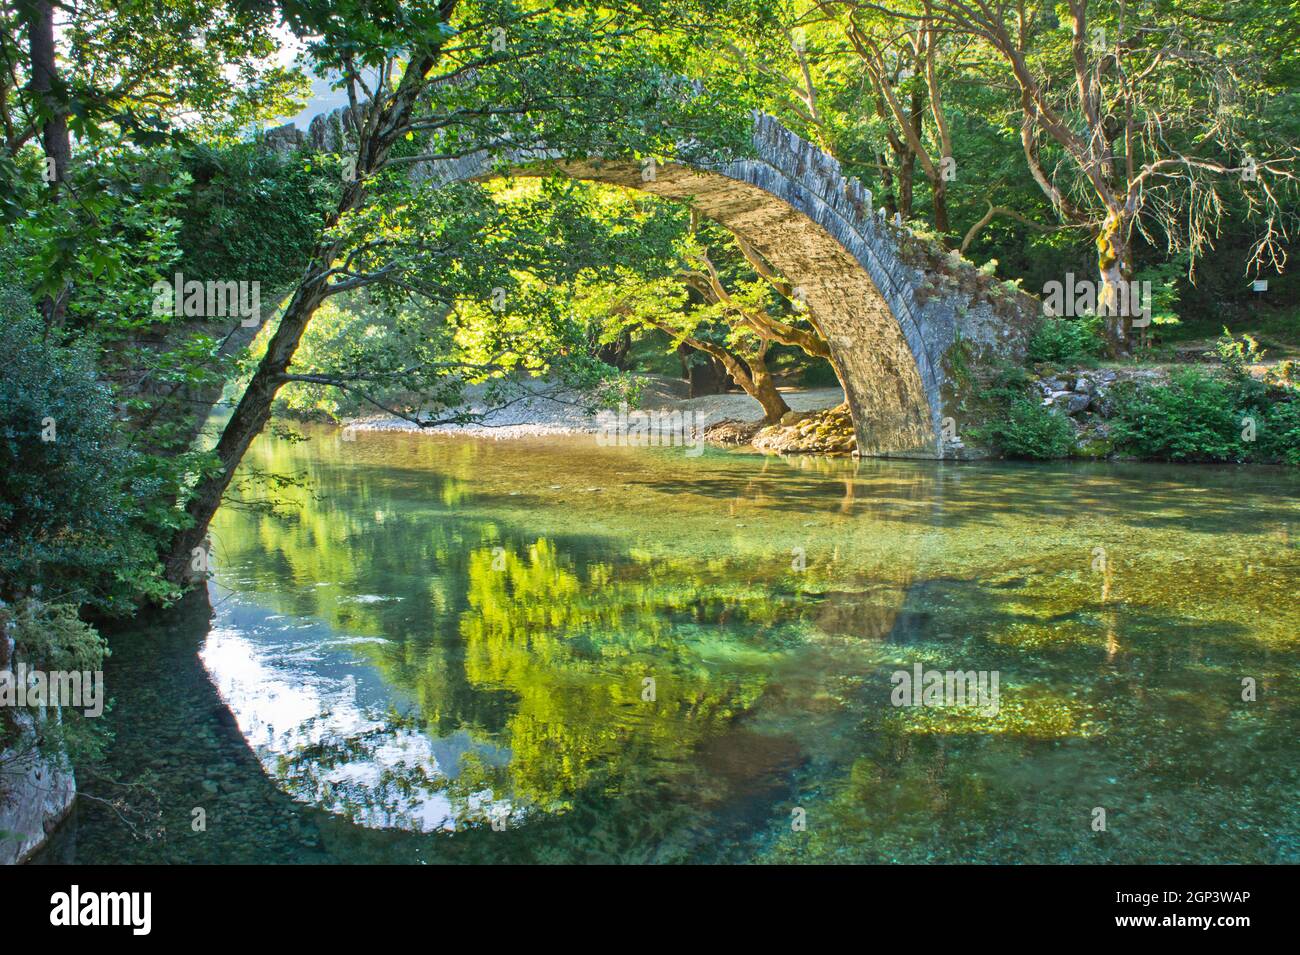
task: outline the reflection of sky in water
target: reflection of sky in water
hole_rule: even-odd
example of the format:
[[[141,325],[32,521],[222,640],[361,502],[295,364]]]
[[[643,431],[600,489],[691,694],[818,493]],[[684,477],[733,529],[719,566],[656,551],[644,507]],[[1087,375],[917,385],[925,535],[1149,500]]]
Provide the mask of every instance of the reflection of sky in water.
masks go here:
[[[218,606],[217,617],[199,654],[205,669],[268,774],[293,797],[348,816],[353,822],[371,828],[397,828],[416,831],[454,830],[465,812],[482,814],[489,805],[501,812],[509,808],[488,791],[473,796],[457,809],[440,786],[456,775],[462,756],[473,750],[489,764],[502,764],[509,756],[492,747],[475,743],[464,730],[433,739],[423,731],[393,722],[390,712],[409,713],[413,705],[348,649],[357,645],[388,643],[377,637],[340,637],[323,624],[263,612],[258,606],[235,603],[236,597],[228,597]],[[369,603],[389,599],[371,595],[353,599]],[[416,780],[414,787],[393,784],[393,780]]]

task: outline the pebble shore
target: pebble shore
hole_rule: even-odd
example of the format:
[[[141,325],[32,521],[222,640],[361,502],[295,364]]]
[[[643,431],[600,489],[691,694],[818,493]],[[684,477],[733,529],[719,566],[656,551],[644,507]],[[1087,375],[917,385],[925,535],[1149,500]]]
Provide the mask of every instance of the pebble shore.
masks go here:
[[[550,435],[595,433],[600,429],[596,416],[587,413],[576,396],[559,389],[548,391],[543,388],[533,388],[538,394],[485,414],[481,421],[466,425],[450,424],[422,428],[412,422],[393,416],[381,415],[352,419],[346,428],[362,431],[420,431],[436,434],[452,434],[501,440]],[[641,411],[692,413],[707,426],[726,421],[760,421],[763,416],[761,405],[742,392],[692,398],[685,398],[685,382],[663,377],[649,377],[640,406]],[[843,401],[842,391],[837,387],[804,390],[782,389],[783,396],[793,411],[813,411],[836,406]],[[485,407],[471,401],[470,410],[481,413]]]

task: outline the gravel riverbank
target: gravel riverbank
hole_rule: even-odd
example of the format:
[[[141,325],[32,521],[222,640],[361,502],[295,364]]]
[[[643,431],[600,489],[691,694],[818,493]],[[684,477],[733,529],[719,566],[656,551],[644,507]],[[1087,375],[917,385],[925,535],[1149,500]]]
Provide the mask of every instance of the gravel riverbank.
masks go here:
[[[596,417],[585,412],[579,400],[572,394],[543,384],[532,386],[537,395],[519,399],[508,406],[489,411],[480,422],[464,425],[453,424],[422,428],[401,418],[383,415],[360,418],[349,421],[346,428],[367,431],[423,431],[429,433],[466,435],[500,440],[543,435],[595,433],[599,428]],[[696,421],[708,426],[727,420],[749,422],[760,421],[763,416],[760,404],[742,392],[686,398],[686,382],[666,377],[648,376],[639,411],[695,413]],[[841,388],[832,387],[812,389],[782,389],[782,394],[793,411],[813,411],[836,406],[844,400]],[[482,413],[485,409],[480,395],[471,394],[470,410]]]

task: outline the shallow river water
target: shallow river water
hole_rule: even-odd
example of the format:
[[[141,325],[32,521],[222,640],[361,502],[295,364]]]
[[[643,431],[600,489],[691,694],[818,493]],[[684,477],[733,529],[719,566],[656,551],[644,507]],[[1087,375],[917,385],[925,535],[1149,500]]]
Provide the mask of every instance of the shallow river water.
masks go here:
[[[279,510],[227,505],[213,526],[215,574],[207,593],[112,638],[109,773],[130,787],[87,781],[90,795],[125,799],[126,821],[97,801],[85,801],[46,855],[46,861],[305,862],[823,861],[952,862],[1300,862],[1300,476],[1283,470],[1130,465],[1022,465],[772,458],[737,453],[597,447],[592,437],[494,441],[310,429],[307,443],[260,438],[243,470],[302,476],[307,486],[278,489]],[[921,669],[997,674],[998,707],[892,705],[893,673]],[[161,835],[140,837],[152,812]]]

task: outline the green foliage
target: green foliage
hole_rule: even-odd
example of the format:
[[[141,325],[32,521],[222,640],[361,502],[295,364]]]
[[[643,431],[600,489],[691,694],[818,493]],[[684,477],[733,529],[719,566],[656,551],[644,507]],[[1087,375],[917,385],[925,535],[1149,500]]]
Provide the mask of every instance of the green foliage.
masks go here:
[[[125,608],[138,591],[162,596],[166,591],[158,581],[154,545],[142,527],[140,507],[156,490],[134,471],[136,460],[117,431],[114,406],[109,390],[96,379],[93,344],[59,345],[33,314],[8,314],[0,317],[0,354],[6,355],[6,373],[0,380],[0,536],[6,543],[0,554],[0,581],[9,599],[41,584],[50,594],[72,594],[105,609]]]
[[[1176,374],[1168,385],[1137,385],[1129,383],[1115,387],[1110,394],[1115,408],[1111,434],[1119,450],[1144,458],[1178,461],[1225,461],[1242,460],[1247,452],[1240,440],[1240,425],[1235,406],[1235,390],[1228,382],[1191,370]]]
[[[296,111],[306,81],[297,70],[279,65],[276,28],[280,15],[275,4],[205,0],[83,0],[73,8],[59,8],[59,42],[61,75],[55,78],[54,98],[65,111],[74,137],[101,149],[122,143],[138,147],[156,146],[182,130],[189,135],[233,137],[242,126]],[[27,4],[8,4],[0,10],[0,30],[20,41],[0,45],[0,102],[6,103],[5,116],[14,123],[39,109],[25,84],[24,29],[8,18],[9,11]]]
[[[1111,433],[1118,450],[1141,458],[1180,461],[1287,463],[1300,465],[1300,403],[1291,389],[1273,388],[1248,376],[1215,377],[1195,369],[1177,373],[1167,385],[1130,383],[1115,388],[1110,395],[1115,406]],[[1249,346],[1239,343],[1223,347],[1231,368]]]
[[[0,152],[0,283],[3,314],[25,316],[48,295],[67,307],[48,327],[10,321],[3,343],[16,365],[3,390],[5,456],[0,515],[6,588],[46,584],[118,606],[131,590],[162,594],[149,553],[188,519],[176,504],[215,464],[190,448],[195,431],[184,410],[260,352],[223,348],[228,326],[151,313],[151,285],[161,277],[259,281],[268,309],[274,292],[293,290],[315,249],[325,247],[332,297],[307,329],[283,401],[297,411],[337,416],[382,403],[419,416],[451,412],[470,387],[544,373],[595,391],[610,377],[594,353],[612,335],[674,344],[687,334],[790,371],[789,353],[771,345],[753,319],[806,322],[708,223],[687,241],[684,208],[557,181],[437,189],[410,176],[415,157],[538,146],[604,162],[732,159],[751,154],[749,108],[768,108],[835,153],[846,171],[868,179],[882,208],[902,201],[896,176],[886,188],[881,169],[899,161],[872,77],[844,39],[847,21],[886,44],[894,92],[923,104],[931,93],[922,73],[898,59],[898,19],[882,10],[837,10],[808,24],[812,57],[789,43],[800,12],[780,5],[686,0],[600,7],[487,0],[374,4],[365,0],[296,0],[276,5],[93,0],[66,11],[55,100],[68,111],[77,158],[60,189],[45,184],[38,131],[48,109],[30,93],[17,14],[0,9],[0,29],[18,40],[0,50],[0,98],[15,123]],[[1087,243],[1075,232],[1028,233],[1025,224],[1054,225],[1059,220],[1024,171],[1017,98],[982,80],[1001,67],[988,49],[954,35],[936,36],[939,85],[963,92],[945,99],[960,176],[950,193],[949,243],[995,202],[970,254],[1008,275],[998,295],[1045,267],[1061,272]],[[279,21],[313,51],[315,70],[363,97],[416,88],[410,128],[368,143],[368,152],[390,156],[354,196],[340,175],[356,130],[332,153],[283,157],[237,138],[255,125],[290,113],[302,78],[277,65]],[[1296,57],[1266,29],[1274,7],[1265,0],[1244,0],[1247,33],[1170,8],[1193,39],[1219,41],[1237,62],[1261,65],[1249,88],[1270,105],[1255,117],[1233,102],[1214,114],[1222,129],[1259,129],[1262,139],[1240,141],[1262,156],[1278,132],[1294,131]],[[1067,446],[1069,423],[1038,404],[1023,385],[994,394],[989,440],[1009,455],[1048,456]],[[1286,457],[1292,404],[1243,374],[1255,347],[1243,342],[1220,355],[1233,381],[1232,415],[1256,418],[1261,434],[1250,455]],[[1150,62],[1173,148],[1195,146],[1205,125],[1200,78],[1182,62]],[[1051,319],[1030,344],[1034,361],[1086,365],[1102,352],[1095,322]],[[1189,253],[1138,247],[1142,277],[1156,283],[1156,321],[1176,317]],[[731,301],[705,304],[681,280],[696,241],[713,256]],[[1024,34],[1031,68],[1069,67],[1066,34],[1035,19]],[[1225,192],[1205,197],[1205,208],[1224,209],[1239,234],[1257,208]],[[935,184],[916,176],[917,216],[938,204]],[[1225,448],[1194,434],[1183,454],[1222,455]],[[926,108],[918,135],[931,154],[941,145]],[[1042,161],[1050,168],[1070,161],[1044,136]],[[59,441],[40,442],[32,423],[55,419]],[[1135,40],[1134,57],[1149,57],[1157,32]],[[394,85],[361,89],[391,67]],[[456,79],[422,86],[429,75]]]
[[[1051,459],[1069,456],[1074,444],[1074,432],[1067,418],[1030,397],[1020,396],[1011,401],[1000,418],[993,419],[980,430],[979,439],[987,442],[1005,456],[1014,458]]]
[[[94,627],[79,618],[77,605],[68,602],[47,603],[33,598],[17,601],[12,607],[0,608],[4,627],[14,641],[15,650],[30,668],[45,670],[81,671],[101,669],[105,659],[110,653],[107,643]]]
[[[253,280],[262,282],[264,308],[272,308],[271,293],[286,291],[299,277],[318,238],[324,214],[336,203],[341,176],[335,164],[280,156],[255,142],[222,147],[198,146],[183,156],[183,166],[192,183],[179,216],[180,226],[178,237],[186,279]]]
[[[1188,257],[1185,253],[1176,255],[1165,261],[1155,263],[1138,273],[1135,280],[1140,283],[1150,283],[1151,291],[1151,324],[1155,326],[1172,326],[1181,323],[1178,312],[1180,297],[1180,287],[1185,279],[1188,262]]]
[[[1212,352],[1207,356],[1217,358],[1231,378],[1239,380],[1249,375],[1248,366],[1259,364],[1263,359],[1265,354],[1254,337],[1248,334],[1237,338],[1225,327]]]
[[[175,244],[177,215],[188,181],[170,154],[109,154],[75,169],[69,183],[78,192],[79,202],[53,202],[44,187],[35,155],[29,152],[24,157],[17,195],[27,212],[0,231],[8,256],[0,265],[0,280],[28,290],[35,298],[66,296],[68,325],[78,329],[91,328],[104,337],[127,336],[150,322],[151,285],[179,254]]]
[[[1066,416],[1044,405],[1033,395],[1027,374],[1021,369],[1010,367],[1003,370],[990,386],[978,392],[977,403],[984,407],[984,422],[967,430],[972,439],[995,450],[1007,458],[1050,459],[1068,457],[1074,448],[1074,430]]]
[[[314,316],[296,355],[293,370],[300,377],[281,392],[280,406],[296,413],[338,418],[385,409],[423,420],[465,419],[458,410],[468,386],[486,385],[488,393],[475,395],[489,406],[515,397],[505,379],[545,375],[599,395],[612,370],[594,357],[609,317],[590,300],[594,291],[614,291],[616,279],[634,264],[644,272],[663,272],[669,265],[656,259],[657,234],[685,216],[683,209],[667,215],[665,203],[567,179],[546,177],[403,192],[398,204],[367,213],[369,236],[383,235],[386,245],[374,254],[361,250],[353,259],[357,271],[401,270],[402,282],[374,284],[327,301]],[[264,336],[252,354],[257,358],[265,344]]]
[[[14,642],[14,659],[23,663],[32,671],[91,674],[102,670],[105,658],[111,654],[106,642],[94,627],[79,618],[77,604],[68,602],[48,603],[35,599],[22,599],[11,605],[0,602],[0,640],[7,634]],[[0,754],[8,750],[14,758],[33,747],[47,758],[70,762],[74,767],[101,760],[110,737],[101,720],[74,706],[56,710],[59,700],[48,699],[40,702],[28,700],[27,708],[33,718],[23,725],[7,707],[0,714]],[[106,710],[108,700],[99,700]]]
[[[1045,319],[1030,341],[1027,354],[1031,361],[1073,366],[1094,364],[1104,354],[1105,342],[1102,336],[1102,320],[1095,316],[1077,318],[1049,317]]]
[[[839,386],[839,380],[831,363],[827,361],[805,361],[800,359],[801,374],[798,381],[803,388],[822,388],[835,387]]]
[[[1268,462],[1277,461],[1300,467],[1300,397],[1292,393],[1288,398],[1272,403],[1257,429],[1257,444],[1251,457],[1255,460]]]

